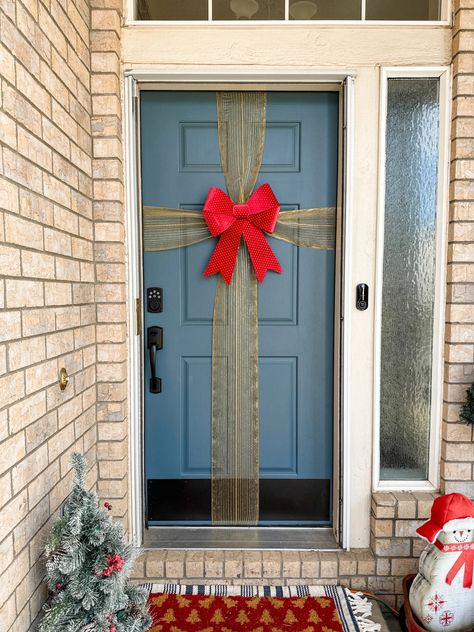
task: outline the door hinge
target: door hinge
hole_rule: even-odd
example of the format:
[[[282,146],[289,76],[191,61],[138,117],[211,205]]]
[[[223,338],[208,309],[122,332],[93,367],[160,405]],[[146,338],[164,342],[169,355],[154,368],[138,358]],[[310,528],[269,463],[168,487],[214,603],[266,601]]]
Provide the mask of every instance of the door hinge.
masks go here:
[[[141,303],[141,299],[137,297],[136,302],[136,335],[139,336],[142,334],[142,316]]]

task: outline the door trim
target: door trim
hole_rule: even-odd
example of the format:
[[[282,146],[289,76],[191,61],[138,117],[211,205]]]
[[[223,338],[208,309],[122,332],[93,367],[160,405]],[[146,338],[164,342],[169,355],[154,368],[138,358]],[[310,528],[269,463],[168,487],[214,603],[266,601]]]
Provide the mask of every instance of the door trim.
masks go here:
[[[128,286],[127,290],[129,379],[128,414],[130,422],[129,437],[129,510],[130,514],[129,527],[132,541],[137,547],[144,543],[144,490],[143,429],[144,423],[143,412],[141,330],[143,318],[141,255],[141,231],[139,163],[139,125],[138,90],[160,86],[165,89],[179,85],[188,90],[193,89],[198,85],[205,89],[228,86],[235,88],[238,84],[282,89],[289,83],[295,91],[311,88],[320,91],[329,85],[342,84],[344,93],[343,126],[343,154],[340,161],[342,165],[343,215],[341,242],[340,337],[340,376],[338,397],[340,398],[339,443],[341,453],[337,464],[340,483],[339,496],[339,517],[333,526],[339,535],[339,543],[345,550],[349,548],[350,466],[349,351],[352,290],[349,286],[351,263],[350,245],[352,232],[353,176],[354,80],[356,73],[352,71],[288,72],[234,73],[197,73],[156,72],[149,70],[127,70],[124,79],[124,140]]]

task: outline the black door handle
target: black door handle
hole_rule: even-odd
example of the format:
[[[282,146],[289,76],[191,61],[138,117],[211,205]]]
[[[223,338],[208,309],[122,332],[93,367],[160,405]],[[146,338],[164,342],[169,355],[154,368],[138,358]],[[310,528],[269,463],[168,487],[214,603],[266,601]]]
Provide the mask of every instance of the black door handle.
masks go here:
[[[147,346],[149,350],[150,364],[151,371],[150,388],[150,393],[161,393],[161,378],[156,376],[156,359],[157,351],[163,349],[163,328],[158,326],[153,326],[147,328]]]

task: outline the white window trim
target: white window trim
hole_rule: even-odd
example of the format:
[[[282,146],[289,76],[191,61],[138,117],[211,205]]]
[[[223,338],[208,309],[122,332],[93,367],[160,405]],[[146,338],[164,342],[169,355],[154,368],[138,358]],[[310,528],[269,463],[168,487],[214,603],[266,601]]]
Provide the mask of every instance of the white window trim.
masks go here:
[[[209,20],[185,20],[181,21],[161,20],[155,20],[143,21],[134,19],[136,0],[125,0],[125,25],[130,26],[154,26],[193,26],[200,25],[239,26],[243,27],[254,26],[262,27],[262,25],[276,26],[287,25],[303,27],[316,26],[333,26],[346,25],[355,26],[359,25],[370,26],[447,26],[451,26],[451,10],[452,0],[441,0],[441,19],[436,21],[386,20],[366,20],[366,0],[361,0],[361,20],[289,20],[289,0],[285,0],[285,18],[281,20],[259,20],[234,21],[220,20],[212,22],[212,0],[208,0]]]
[[[439,489],[439,470],[443,389],[444,331],[446,290],[447,230],[449,199],[449,148],[451,105],[451,73],[449,67],[382,67],[380,78],[379,164],[378,173],[377,247],[376,254],[375,321],[374,359],[374,399],[373,488],[377,491],[411,490],[416,491],[433,491]],[[379,476],[380,468],[380,388],[381,354],[382,292],[384,240],[385,178],[387,95],[388,78],[436,77],[440,79],[439,113],[438,194],[437,198],[435,295],[433,329],[431,412],[428,481],[381,481]]]
[[[143,320],[143,304],[136,301],[141,301],[141,253],[138,162],[137,158],[139,114],[137,110],[137,83],[214,83],[218,81],[229,83],[290,83],[313,84],[332,82],[345,82],[346,103],[345,108],[346,144],[344,159],[344,196],[345,218],[343,227],[342,244],[344,255],[341,285],[343,325],[341,339],[341,436],[342,455],[340,466],[343,475],[340,496],[343,500],[342,509],[342,548],[350,549],[351,486],[350,439],[350,344],[352,296],[350,271],[352,267],[352,256],[350,245],[352,241],[354,160],[354,79],[357,72],[349,70],[342,71],[329,69],[324,71],[277,72],[271,71],[256,74],[237,72],[197,73],[156,72],[152,70],[131,70],[126,72],[124,83],[124,122],[125,190],[127,229],[128,318],[129,440],[129,498],[130,538],[134,545],[139,547],[143,544],[144,488],[143,434],[142,369],[141,335],[137,333]]]

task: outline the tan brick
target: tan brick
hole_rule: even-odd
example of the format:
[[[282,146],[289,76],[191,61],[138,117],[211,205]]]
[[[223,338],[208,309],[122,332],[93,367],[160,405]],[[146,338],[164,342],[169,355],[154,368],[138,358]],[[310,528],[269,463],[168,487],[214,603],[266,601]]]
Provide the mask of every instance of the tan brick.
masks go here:
[[[467,442],[471,441],[471,435],[472,431],[469,425],[460,423],[443,423],[443,436],[447,441],[462,442]]]
[[[0,208],[15,213],[19,213],[19,191],[18,187],[14,182],[10,182],[0,175]]]
[[[41,113],[15,89],[4,83],[3,92],[3,106],[6,112],[10,114],[18,123],[25,127],[38,136],[41,135]],[[8,48],[8,43],[2,38],[4,43]],[[2,21],[2,25],[8,22]],[[6,32],[2,31],[2,37]],[[26,51],[27,46],[24,47]],[[39,69],[39,60],[38,67]]]
[[[65,331],[51,334],[46,337],[46,343],[47,357],[50,358],[68,353],[74,349],[73,331]]]
[[[31,508],[26,516],[13,531],[14,539],[14,545],[15,555],[17,555],[29,542],[39,529],[49,518],[49,505],[48,498],[44,497],[36,506]],[[31,595],[32,591],[27,594],[25,603],[27,602]],[[42,573],[37,584],[33,589],[34,590],[42,579]]]
[[[42,119],[42,126],[43,132],[42,136],[44,141],[54,149],[59,152],[64,156],[68,157],[70,154],[70,141],[67,135],[63,132],[61,128],[57,126],[44,116]]]
[[[31,191],[21,189],[19,192],[19,203],[20,211],[23,216],[47,225],[51,225],[53,220],[53,204],[43,197]]]
[[[300,553],[301,563],[301,574],[302,578],[307,578],[310,584],[312,579],[318,578],[320,575],[320,562],[318,553],[316,552],[304,551]]]
[[[36,309],[34,310],[23,310],[22,315],[22,328],[24,336],[32,336],[54,331],[55,327],[55,317],[54,310],[44,309]]]
[[[467,461],[472,463],[474,460],[474,443],[444,443],[446,459],[450,461],[460,461],[462,462]]]
[[[41,253],[23,250],[21,254],[22,268],[24,276],[38,278],[53,279],[55,275],[55,268],[54,257]]]
[[[0,112],[0,122],[2,133],[2,142],[9,146],[13,149],[17,149],[17,125],[15,120],[11,117],[7,115],[3,112]]]
[[[281,573],[282,557],[280,552],[276,551],[262,551],[262,567],[263,569],[262,576],[266,578],[277,578],[281,577]]]
[[[7,370],[6,357],[6,345],[0,345],[0,376],[5,374]],[[0,441],[1,439],[1,430],[0,432]]]
[[[57,457],[74,443],[74,429],[72,423],[51,437],[48,442],[48,448],[49,460],[50,462],[54,461]]]
[[[41,193],[42,189],[42,173],[41,169],[28,160],[24,158],[19,154],[10,150],[6,145],[3,149],[3,168],[5,176],[26,187],[30,188],[37,193]]]
[[[352,576],[357,574],[357,559],[353,553],[345,553],[339,557],[339,576]]]
[[[10,421],[10,429],[11,433],[16,434],[29,425],[41,417],[46,413],[46,395],[44,391],[41,391],[11,406],[9,413]]]
[[[0,313],[0,342],[4,341],[13,340],[21,337],[21,313],[18,311],[5,311]]]
[[[170,578],[177,579],[184,577],[184,559],[185,555],[183,551],[168,551],[165,562],[165,572],[166,578]]]
[[[28,496],[29,506],[33,507],[52,490],[59,480],[60,473],[59,472],[59,463],[56,461],[49,466],[32,480],[28,486]]]
[[[51,116],[51,95],[24,67],[17,63],[16,68],[16,86],[18,90],[24,94],[26,98],[30,100],[42,113],[49,117]],[[51,155],[49,151],[49,160],[43,168],[51,167]],[[20,149],[20,139],[18,139],[19,145]],[[40,153],[44,153],[42,149]]]
[[[376,556],[381,557],[389,556],[408,557],[410,554],[411,542],[409,538],[394,537],[396,538],[377,538],[371,539],[371,546]],[[410,534],[413,535],[414,531]]]
[[[20,279],[16,280],[6,279],[6,304],[8,308],[29,307],[35,307],[44,305],[43,290],[43,284],[38,281],[33,281]]]
[[[162,550],[153,550],[147,552],[146,559],[146,578],[165,578],[164,566],[164,562],[166,557],[166,551]]]
[[[376,559],[376,574],[380,576],[385,576],[390,575],[390,560],[386,558],[380,558]]]
[[[288,551],[283,551],[282,554],[282,573],[283,577],[287,577],[296,578],[300,577],[301,573],[301,562],[300,557],[298,552]]]
[[[26,452],[25,447],[25,438],[23,433],[20,433],[11,437],[2,443],[2,449],[0,452],[0,472],[2,474],[17,462],[22,459]],[[2,479],[6,485],[8,479]]]
[[[48,453],[47,446],[43,445],[35,451],[29,454],[12,469],[12,479],[13,489],[15,494],[22,489],[47,467],[48,463]]]
[[[320,554],[320,573],[322,578],[329,578],[338,576],[338,559],[336,553],[322,552]]]
[[[43,249],[43,230],[41,225],[32,222],[13,215],[5,215],[5,237],[8,242],[15,244],[39,249]]]
[[[416,518],[416,501],[415,497],[411,494],[407,492],[395,492],[394,495],[397,500],[397,514],[398,518],[403,519],[412,519]]]
[[[15,82],[15,61],[14,56],[10,53],[12,52],[0,43],[0,62],[2,69],[2,75],[9,83],[14,84]]]
[[[243,578],[243,556],[242,552],[238,551],[225,551],[224,572],[224,576],[227,578]]]
[[[14,556],[13,545],[13,539],[12,534],[3,540],[0,544],[0,576],[4,572],[6,568],[10,565],[12,561]]]
[[[416,520],[396,520],[395,525],[395,535],[400,538],[409,537],[416,537],[416,530],[422,523],[422,521]]]
[[[376,519],[372,521],[372,530],[376,538],[377,537],[391,537],[393,534],[393,520],[384,520]]]
[[[0,609],[0,629],[9,630],[12,625],[17,618],[16,605],[15,594],[13,593],[5,602]],[[27,629],[26,627],[23,629]]]
[[[470,462],[466,463],[447,463],[444,461],[442,461],[441,466],[441,475],[444,480],[470,480],[472,472],[472,467]]]
[[[51,50],[51,46],[49,41],[45,35],[44,35],[34,19],[32,18],[21,4],[17,4],[16,22],[19,29],[33,46],[38,53],[46,60],[50,60]]]
[[[412,492],[417,501],[417,518],[422,519],[426,519],[430,517],[431,513],[431,507],[436,496],[434,493]]]
[[[10,370],[16,370],[44,360],[45,356],[45,342],[44,337],[37,337],[35,338],[25,339],[12,343],[8,345],[9,362]]]
[[[396,576],[405,576],[414,573],[416,574],[418,571],[418,560],[410,558],[394,558],[391,562],[392,574]]]
[[[0,537],[2,539],[15,528],[28,513],[27,493],[24,489],[20,494],[16,495],[9,503],[2,508],[2,517]],[[2,592],[4,596],[5,591],[11,592],[12,585],[16,585],[15,581],[9,586],[4,586],[6,578],[4,574],[0,583],[0,603],[2,603]],[[17,557],[13,565],[18,568],[18,574],[20,574],[21,563],[18,557]]]
[[[70,283],[64,282],[45,282],[45,302],[47,306],[58,305],[69,305],[72,301],[72,287]]]
[[[222,578],[224,569],[224,551],[206,551],[204,558],[204,577],[209,578]]]
[[[186,554],[185,563],[185,567],[186,577],[193,578],[200,578],[204,577],[204,555],[203,551],[188,551]],[[212,572],[213,568],[211,563],[211,566],[207,567],[206,571]],[[221,561],[221,575],[217,575],[222,577],[222,560]],[[222,551],[222,559],[224,554]]]
[[[11,404],[16,401],[24,397],[25,393],[24,380],[24,373],[20,371],[15,373],[10,373],[1,378],[0,379],[0,409]]]

